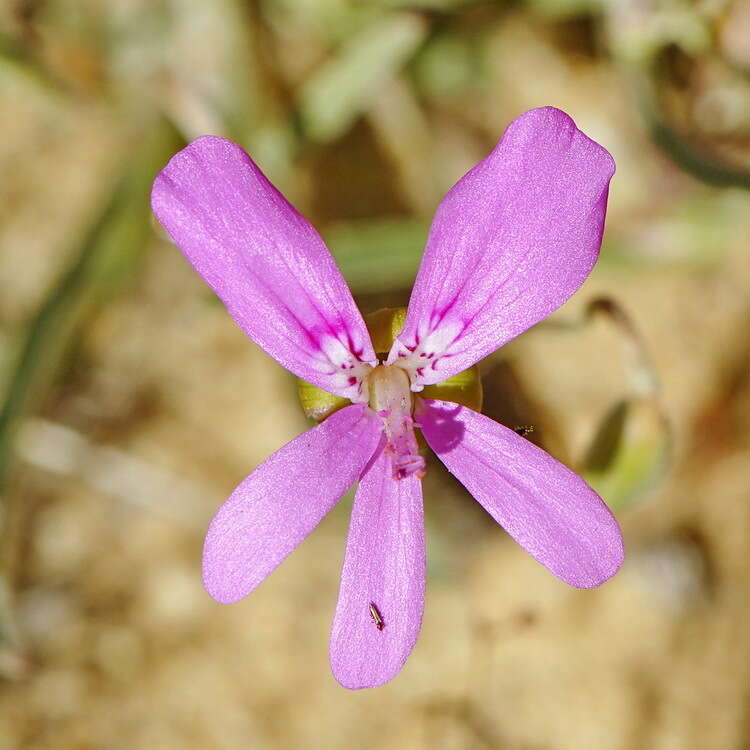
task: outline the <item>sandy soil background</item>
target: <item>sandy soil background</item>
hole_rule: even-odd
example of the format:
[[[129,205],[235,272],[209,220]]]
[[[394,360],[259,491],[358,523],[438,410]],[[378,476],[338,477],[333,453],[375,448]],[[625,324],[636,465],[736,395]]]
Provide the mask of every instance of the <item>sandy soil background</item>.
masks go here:
[[[275,749],[739,750],[750,747],[750,202],[750,14],[746,3],[531,0],[513,3],[200,0],[9,0],[0,10],[0,390],[4,403],[0,418],[0,748],[38,750]],[[364,311],[406,303],[431,214],[442,193],[492,146],[511,119],[527,108],[548,104],[562,107],[618,161],[601,261],[579,294],[557,314],[482,363],[487,414],[507,424],[534,424],[530,438],[595,481],[624,526],[628,558],[619,576],[596,591],[571,590],[524,554],[433,458],[424,485],[428,538],[428,593],[422,635],[404,671],[386,687],[353,694],[336,685],[327,665],[327,641],[345,543],[350,498],[246,601],[228,608],[204,594],[199,571],[202,536],[213,513],[235,484],[268,455],[307,427],[291,376],[248,341],[148,215],[149,182],[171,153],[195,135],[212,131],[237,139],[327,238]],[[619,423],[610,413],[624,402],[628,413]]]

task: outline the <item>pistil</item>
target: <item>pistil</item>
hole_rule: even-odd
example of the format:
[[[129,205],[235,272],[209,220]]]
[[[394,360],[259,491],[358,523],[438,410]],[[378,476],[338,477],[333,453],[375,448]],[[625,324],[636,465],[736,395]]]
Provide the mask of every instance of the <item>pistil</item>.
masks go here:
[[[367,377],[370,399],[370,407],[382,418],[387,443],[384,450],[392,456],[393,470],[393,478],[399,480],[415,474],[419,478],[425,475],[426,467],[425,459],[419,454],[412,415],[413,409],[413,396],[408,375],[399,366],[380,366],[375,368]]]

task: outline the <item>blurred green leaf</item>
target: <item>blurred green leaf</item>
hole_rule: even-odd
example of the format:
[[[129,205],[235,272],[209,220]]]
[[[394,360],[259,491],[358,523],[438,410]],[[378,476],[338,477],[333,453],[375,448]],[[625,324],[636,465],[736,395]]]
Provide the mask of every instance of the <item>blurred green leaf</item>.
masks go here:
[[[659,480],[668,466],[671,449],[671,427],[660,401],[658,378],[640,333],[630,317],[620,305],[610,298],[602,297],[591,300],[584,314],[582,325],[588,324],[597,316],[604,317],[612,326],[622,345],[624,363],[628,377],[630,393],[607,412],[596,430],[586,454],[581,472],[583,476],[614,510],[620,510],[631,505],[643,497]]]
[[[641,500],[659,481],[668,467],[671,454],[672,434],[671,425],[661,402],[658,376],[649,356],[641,334],[628,314],[616,301],[608,297],[599,297],[590,301],[579,320],[567,321],[543,321],[537,327],[573,332],[591,324],[595,318],[602,317],[610,324],[622,347],[623,361],[628,383],[627,393],[608,410],[597,427],[578,470],[585,479],[603,498],[613,510],[621,510]]]
[[[720,157],[709,153],[706,149],[696,145],[678,131],[661,112],[646,110],[645,117],[654,142],[681,168],[707,184],[722,187],[732,186],[750,189],[750,171],[741,167],[724,163]]]
[[[337,225],[325,232],[325,238],[344,276],[355,293],[370,293],[410,287],[415,277],[424,248],[428,227],[425,222],[408,219],[386,219],[375,221],[360,221]]]
[[[583,465],[592,472],[601,472],[606,470],[612,463],[618,450],[622,443],[624,430],[627,422],[629,407],[629,401],[623,401],[618,403],[605,415],[594,437]]]
[[[148,198],[151,181],[175,146],[175,134],[165,123],[158,123],[140,150],[127,162],[112,194],[82,240],[77,256],[31,321],[15,367],[11,372],[0,416],[0,492],[7,482],[14,438],[22,418],[38,409],[55,377],[79,326],[91,313],[97,304],[114,291],[132,271],[145,245],[150,228],[149,222],[150,210]]]
[[[389,15],[355,35],[306,83],[299,95],[299,106],[304,130],[312,140],[329,141],[343,134],[367,106],[376,88],[406,62],[424,40],[427,30],[425,21],[411,12]]]
[[[469,94],[475,93],[482,82],[483,73],[481,48],[474,40],[446,31],[432,36],[419,55],[415,67],[415,76],[421,93],[435,101],[438,105],[444,104],[446,99],[465,97]]]
[[[646,267],[675,267],[687,269],[703,269],[717,266],[725,257],[725,250],[736,233],[736,228],[748,211],[745,195],[738,190],[718,191],[706,188],[689,193],[683,197],[676,198],[645,223],[634,222],[614,240],[605,238],[598,264],[611,270],[625,269],[640,272]]]
[[[667,467],[669,454],[669,430],[662,413],[652,398],[630,398],[617,403],[604,416],[590,445],[581,473],[584,478],[607,502],[613,510],[621,510],[632,504],[654,486]]]
[[[732,164],[726,161],[725,157],[715,151],[705,137],[699,140],[694,136],[683,131],[684,115],[668,113],[666,103],[667,99],[662,90],[665,86],[665,77],[664,66],[659,56],[642,66],[638,80],[639,103],[645,122],[656,145],[682,169],[707,184],[722,187],[738,187],[750,190],[750,170],[742,164]]]

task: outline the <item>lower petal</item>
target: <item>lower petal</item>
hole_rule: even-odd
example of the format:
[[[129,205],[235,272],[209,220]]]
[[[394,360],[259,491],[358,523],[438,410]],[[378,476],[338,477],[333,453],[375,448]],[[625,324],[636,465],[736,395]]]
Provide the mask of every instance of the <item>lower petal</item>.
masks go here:
[[[513,431],[472,410],[447,401],[424,400],[416,418],[428,443],[446,466],[499,524],[538,561],[566,583],[579,588],[594,588],[616,574],[623,560],[623,543],[618,523],[601,498],[577,475],[539,448]]]
[[[424,528],[421,483],[415,476],[394,480],[391,456],[383,451],[361,480],[354,502],[338,600],[331,636],[330,658],[333,675],[345,688],[358,689],[379,686],[389,681],[400,671],[413,648],[420,630],[424,606],[425,572]]]
[[[205,539],[203,555],[203,581],[208,594],[221,603],[233,603],[245,597],[310,533],[356,480],[376,449],[382,432],[378,419],[363,405],[352,405],[335,413],[324,422],[297,437],[270,457],[239,485],[214,517]]]

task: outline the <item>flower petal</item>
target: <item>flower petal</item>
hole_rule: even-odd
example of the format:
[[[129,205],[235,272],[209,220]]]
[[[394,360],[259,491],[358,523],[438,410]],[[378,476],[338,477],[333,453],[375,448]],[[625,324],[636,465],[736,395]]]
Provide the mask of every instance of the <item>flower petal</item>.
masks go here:
[[[562,111],[548,107],[529,111],[512,122],[491,154],[463,177],[444,198],[435,215],[424,256],[410,300],[404,329],[395,342],[387,363],[403,357],[403,366],[411,370],[415,388],[441,381],[464,370],[552,312],[570,298],[588,276],[598,256],[602,237],[609,182],[615,166],[608,152],[577,129],[573,121]]]
[[[487,417],[451,402],[424,400],[418,413],[417,420],[428,443],[446,466],[499,524],[537,560],[565,582],[578,588],[592,588],[601,584],[617,572],[623,560],[623,541],[617,521],[602,500],[581,478],[529,441]]]
[[[375,359],[368,332],[347,286],[327,248],[314,228],[292,207],[237,144],[215,136],[200,137],[174,156],[154,181],[151,206],[157,218],[194,267],[218,295],[242,330],[258,345],[296,375],[334,394],[360,401],[361,380]]]
[[[382,452],[361,480],[354,502],[338,600],[331,634],[330,659],[333,674],[342,686],[352,689],[374,687],[386,683],[400,671],[413,648],[420,630],[424,606],[425,568],[424,524],[422,502],[421,482],[413,475],[401,480],[394,480],[390,454]],[[382,629],[377,626],[376,618],[381,618]]]
[[[363,405],[351,405],[331,415],[326,421],[297,437],[270,457],[239,485],[214,517],[206,536],[203,554],[203,577],[205,588],[212,597],[222,603],[236,602],[249,594],[317,525],[355,481],[377,448],[382,432],[378,419]]]

